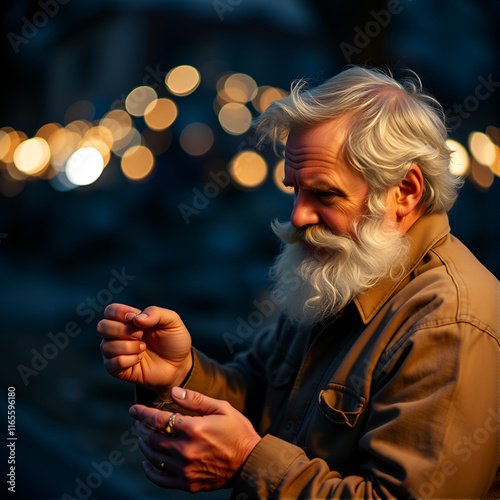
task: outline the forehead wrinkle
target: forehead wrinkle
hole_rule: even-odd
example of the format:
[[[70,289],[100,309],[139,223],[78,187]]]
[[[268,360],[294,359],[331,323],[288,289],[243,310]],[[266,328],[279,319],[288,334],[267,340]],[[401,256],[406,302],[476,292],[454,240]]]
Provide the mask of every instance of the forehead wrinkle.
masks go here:
[[[290,163],[295,164],[307,161],[308,159],[316,161],[322,161],[328,163],[334,163],[338,161],[338,153],[329,148],[318,146],[312,146],[296,148],[287,145],[285,153],[285,157]]]

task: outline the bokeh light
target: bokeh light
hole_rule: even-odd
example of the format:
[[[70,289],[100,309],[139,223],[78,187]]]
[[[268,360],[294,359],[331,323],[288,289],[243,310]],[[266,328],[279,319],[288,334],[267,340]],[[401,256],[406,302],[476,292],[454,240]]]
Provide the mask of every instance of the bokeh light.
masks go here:
[[[69,181],[76,186],[81,186],[88,185],[96,181],[102,173],[104,166],[104,162],[103,158],[98,150],[92,147],[84,147],[74,152],[68,159],[65,166],[65,173]]]
[[[147,147],[141,145],[137,146],[134,146],[128,149],[123,155],[121,162],[121,168],[123,173],[128,179],[136,181],[144,180],[152,173],[155,162],[153,154]]]
[[[10,178],[18,181],[22,181],[30,177],[29,175],[24,173],[17,168],[14,163],[7,163],[5,166],[5,170],[2,172],[6,172]]]
[[[452,152],[451,155],[449,169],[452,174],[456,176],[465,176],[469,170],[470,160],[468,153],[464,146],[460,143],[454,140],[449,139],[445,142]]]
[[[497,149],[487,134],[480,132],[471,132],[468,139],[470,152],[476,161],[482,165],[489,167],[495,165],[497,158]]]
[[[125,106],[128,113],[134,116],[143,116],[146,110],[151,103],[157,99],[157,95],[156,91],[152,88],[148,86],[140,86],[131,91],[128,95],[125,101]]]
[[[178,113],[177,106],[172,100],[165,98],[161,98],[153,101],[148,105],[144,113],[144,119],[149,128],[153,130],[163,130],[172,125],[176,118]]]
[[[115,141],[112,147],[112,150],[114,154],[120,157],[124,154],[127,149],[133,146],[138,146],[143,144],[143,140],[142,136],[137,129],[131,127],[127,135],[120,139]]]
[[[183,150],[190,155],[195,156],[199,156],[204,154],[209,151],[213,144],[214,140],[214,136],[212,130],[206,124],[195,122],[185,127],[181,133],[180,138],[180,144]]]
[[[269,105],[274,101],[285,97],[289,94],[280,88],[267,86],[260,86],[255,96],[252,100],[252,103],[255,109],[260,113],[266,110]]]
[[[276,186],[282,191],[288,194],[294,194],[294,188],[290,186],[286,186],[283,184],[285,160],[283,159],[278,161],[274,168],[273,175],[273,180]]]
[[[78,186],[69,181],[65,173],[64,168],[56,173],[56,175],[49,179],[49,183],[54,190],[61,192],[65,192],[76,189]]]
[[[50,157],[50,149],[46,140],[40,137],[33,137],[22,142],[18,145],[13,154],[13,161],[18,170],[29,175],[36,175],[42,172],[46,168],[49,163]]]
[[[5,127],[5,128],[0,129],[0,160],[2,160],[6,156],[10,149],[11,140],[10,138],[10,134],[13,130],[9,128]]]
[[[75,120],[67,125],[66,125],[65,129],[71,132],[73,132],[83,137],[87,130],[89,130],[92,126],[90,122],[83,120]]]
[[[469,178],[478,189],[484,191],[488,190],[494,182],[494,175],[491,169],[481,164],[474,159],[472,159],[470,173]]]
[[[129,114],[123,110],[117,109],[109,112],[101,119],[99,124],[104,127],[108,129],[111,133],[113,137],[114,141],[119,141],[126,137],[130,131],[132,127],[132,120]]]
[[[500,128],[493,126],[488,126],[486,130],[486,134],[490,137],[491,141],[497,146],[500,147]]]
[[[111,151],[107,143],[103,140],[95,136],[82,140],[82,141],[79,147],[81,148],[90,147],[96,149],[101,155],[103,159],[103,168],[109,163],[111,155]]]
[[[216,83],[216,88],[217,92],[224,92],[225,95],[225,93],[224,89],[226,80],[232,75],[235,73],[231,72],[226,72],[219,77]]]
[[[488,135],[495,147],[496,153],[496,161],[489,167],[496,176],[500,176],[500,128],[493,126],[488,126],[486,130],[486,134]]]
[[[266,179],[268,170],[266,162],[262,156],[255,152],[246,150],[239,153],[234,156],[230,163],[229,170],[232,180],[240,187],[247,189],[254,189],[261,185]]]
[[[61,128],[61,125],[57,123],[48,123],[39,128],[35,135],[36,137],[40,137],[48,141],[50,136],[57,130]]]
[[[4,137],[2,141],[2,150],[4,150],[3,154],[0,159],[5,163],[13,163],[13,158],[14,152],[20,143],[26,140],[28,136],[23,132],[12,129],[7,132],[7,137]]]
[[[252,117],[250,110],[244,105],[240,103],[228,103],[223,106],[219,112],[218,116],[220,124],[226,132],[232,135],[240,135],[246,132],[250,128]]]
[[[69,131],[65,128],[62,127],[55,130],[47,139],[51,152],[51,165],[57,170],[62,169],[71,154],[75,152],[81,141],[81,137],[78,133]]]
[[[107,145],[109,149],[113,146],[114,141],[113,136],[110,130],[102,126],[98,125],[91,128],[87,131],[83,137],[83,141],[94,139],[99,139]]]
[[[224,87],[225,99],[235,102],[241,103],[245,103],[251,100],[257,94],[257,84],[253,78],[246,74],[240,73],[230,75],[226,80],[225,78]]]
[[[65,114],[65,123],[69,123],[73,121],[78,119],[82,119],[90,122],[94,119],[96,110],[94,104],[87,100],[80,100],[70,105]]]
[[[169,72],[165,78],[165,85],[172,94],[179,96],[185,96],[191,94],[200,85],[200,75],[197,69],[189,65],[181,65],[169,71]]]

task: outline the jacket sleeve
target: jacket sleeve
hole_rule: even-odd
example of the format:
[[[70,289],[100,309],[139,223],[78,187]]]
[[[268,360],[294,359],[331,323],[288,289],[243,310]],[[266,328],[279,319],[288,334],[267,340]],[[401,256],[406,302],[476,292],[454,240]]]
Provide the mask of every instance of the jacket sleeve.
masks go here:
[[[225,400],[248,418],[257,429],[263,409],[267,383],[265,364],[274,348],[276,335],[280,330],[283,321],[281,318],[276,325],[272,325],[260,331],[256,336],[250,349],[235,356],[231,362],[222,365],[194,349],[194,362],[191,374],[184,386],[185,388],[195,390],[213,398]]]
[[[329,498],[339,499],[438,498],[481,498],[485,494],[498,466],[498,343],[496,339],[466,323],[455,325],[438,325],[415,332],[395,346],[384,358],[373,391],[359,447],[365,458],[359,470],[345,476],[330,468],[324,460],[308,456],[300,447],[271,435],[265,436],[249,456],[236,483],[232,499],[284,499]]]

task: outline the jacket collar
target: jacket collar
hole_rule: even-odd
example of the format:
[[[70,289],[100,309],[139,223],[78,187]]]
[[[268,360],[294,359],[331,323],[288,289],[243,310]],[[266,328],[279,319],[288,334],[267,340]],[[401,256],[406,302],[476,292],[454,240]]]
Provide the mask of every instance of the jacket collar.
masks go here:
[[[363,292],[353,299],[362,320],[364,324],[369,323],[387,301],[394,293],[407,279],[428,252],[435,244],[449,233],[450,229],[448,218],[445,213],[440,213],[421,216],[407,232],[410,242],[410,246],[405,275],[397,281],[394,280],[389,277],[383,279],[376,285],[368,290]]]

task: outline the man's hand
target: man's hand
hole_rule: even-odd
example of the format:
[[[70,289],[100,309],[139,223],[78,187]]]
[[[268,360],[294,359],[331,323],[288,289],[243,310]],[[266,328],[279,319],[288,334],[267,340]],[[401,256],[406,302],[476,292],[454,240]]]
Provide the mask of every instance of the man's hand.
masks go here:
[[[104,311],[105,319],[98,323],[97,330],[102,338],[101,349],[106,370],[115,377],[145,386],[155,391],[162,397],[166,397],[171,387],[182,383],[192,367],[191,337],[180,317],[173,311],[152,306],[142,311],[126,305],[118,304],[109,304]]]
[[[196,392],[175,387],[172,391],[172,396],[176,404],[184,409],[197,412],[200,416],[185,416],[178,413],[173,420],[173,435],[164,432],[173,413],[155,409],[140,405],[135,405],[130,408],[130,415],[136,419],[136,427],[140,437],[139,445],[148,462],[143,462],[143,468],[149,480],[161,487],[180,489],[192,492],[213,490],[222,488],[235,474],[261,439],[248,419],[225,401],[213,399]]]

